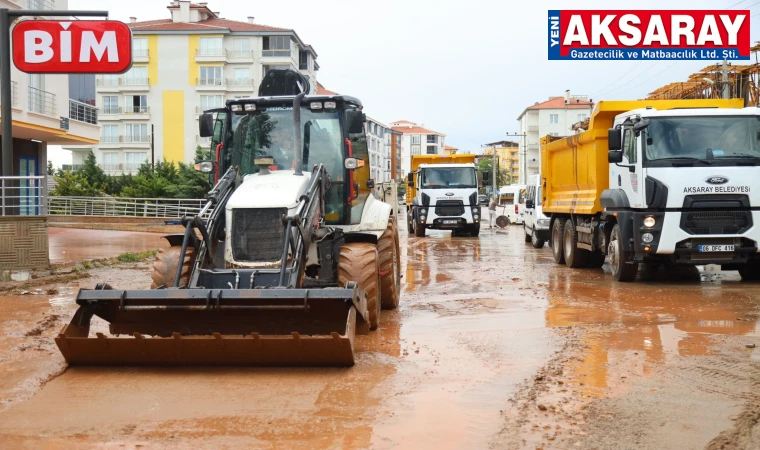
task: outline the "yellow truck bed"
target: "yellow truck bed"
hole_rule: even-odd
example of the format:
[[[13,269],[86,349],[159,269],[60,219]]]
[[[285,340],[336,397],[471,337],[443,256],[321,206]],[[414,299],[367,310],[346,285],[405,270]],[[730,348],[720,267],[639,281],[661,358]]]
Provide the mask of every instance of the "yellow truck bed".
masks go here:
[[[743,100],[739,99],[727,100],[701,99],[699,100],[646,100],[624,101],[602,101],[597,104],[590,121],[588,130],[578,134],[559,139],[548,136],[541,139],[541,170],[543,201],[543,211],[547,213],[564,214],[595,214],[603,210],[600,204],[600,197],[603,191],[609,188],[608,139],[608,131],[617,115],[633,110],[648,107],[660,110],[680,108],[716,107],[723,108],[743,108]]]
[[[476,155],[472,154],[455,154],[453,155],[413,155],[411,158],[411,172],[416,172],[421,164],[474,164],[475,162]],[[406,204],[411,205],[416,195],[416,186],[414,187],[407,187],[406,192]]]

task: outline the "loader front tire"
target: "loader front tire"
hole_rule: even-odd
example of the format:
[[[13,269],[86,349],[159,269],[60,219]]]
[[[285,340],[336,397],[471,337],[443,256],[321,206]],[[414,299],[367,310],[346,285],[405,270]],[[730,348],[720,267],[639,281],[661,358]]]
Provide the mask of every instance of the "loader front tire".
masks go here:
[[[341,247],[338,268],[338,280],[341,286],[352,280],[358,284],[360,289],[366,293],[370,330],[378,329],[380,318],[380,283],[378,249],[374,244],[364,243],[350,243]]]
[[[397,242],[397,230],[394,222],[390,219],[387,228],[383,235],[379,239],[377,247],[380,271],[381,297],[381,303],[382,309],[391,310],[396,308],[399,302],[400,272]]]
[[[156,260],[153,266],[151,289],[156,289],[160,287],[173,287],[176,275],[177,268],[180,263],[181,246],[171,246],[169,247],[160,249],[156,256]],[[183,287],[189,284],[192,267],[195,260],[195,248],[192,246],[188,246],[182,265],[182,270],[179,287]]]

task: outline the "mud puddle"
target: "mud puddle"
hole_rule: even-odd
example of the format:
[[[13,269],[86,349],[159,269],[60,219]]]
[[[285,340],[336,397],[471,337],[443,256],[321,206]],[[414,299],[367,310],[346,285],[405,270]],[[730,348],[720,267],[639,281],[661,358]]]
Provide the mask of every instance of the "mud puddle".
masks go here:
[[[73,368],[46,384],[36,395],[0,413],[0,442],[31,446],[54,445],[73,447],[106,444],[176,448],[218,448],[238,446],[265,448],[395,448],[400,447],[483,448],[502,426],[501,413],[512,390],[544,363],[557,347],[553,331],[544,325],[547,278],[540,280],[525,267],[523,247],[507,234],[494,238],[452,240],[448,233],[409,241],[404,256],[404,289],[399,310],[383,313],[380,331],[356,338],[357,364],[351,369],[186,368],[182,369],[113,368]],[[146,268],[126,273],[119,269],[97,270],[87,284],[104,281],[116,287],[143,288],[151,283]],[[63,292],[44,301],[56,308],[70,307],[73,293]],[[510,277],[501,276],[503,267],[510,267]]]
[[[111,258],[127,252],[138,252],[157,249],[168,246],[168,242],[162,238],[163,234],[159,233],[137,232],[59,228],[49,228],[49,250],[51,263],[69,263],[95,259]]]

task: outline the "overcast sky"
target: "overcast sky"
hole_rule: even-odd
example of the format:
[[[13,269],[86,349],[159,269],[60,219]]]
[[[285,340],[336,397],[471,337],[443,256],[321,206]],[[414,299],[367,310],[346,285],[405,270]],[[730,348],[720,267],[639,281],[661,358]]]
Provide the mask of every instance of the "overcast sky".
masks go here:
[[[517,116],[528,106],[569,90],[573,94],[588,95],[595,100],[640,98],[667,82],[684,80],[692,73],[708,65],[706,61],[671,62],[667,61],[627,62],[547,61],[547,10],[551,8],[595,9],[616,8],[616,2],[602,1],[525,2],[519,1],[385,0],[376,2],[349,0],[293,0],[281,1],[209,0],[209,7],[227,19],[245,21],[249,15],[261,24],[294,29],[304,41],[315,48],[321,68],[316,78],[329,89],[360,98],[369,116],[386,123],[405,118],[447,135],[446,143],[464,150],[480,149],[481,144],[503,139],[506,133],[518,132]],[[112,19],[126,21],[131,16],[146,20],[169,18],[168,0],[69,0],[69,9],[107,9]],[[760,15],[760,1],[668,0],[667,9],[749,9]],[[645,10],[665,7],[664,1],[638,0],[635,8]],[[758,40],[758,17],[752,17],[752,41]]]

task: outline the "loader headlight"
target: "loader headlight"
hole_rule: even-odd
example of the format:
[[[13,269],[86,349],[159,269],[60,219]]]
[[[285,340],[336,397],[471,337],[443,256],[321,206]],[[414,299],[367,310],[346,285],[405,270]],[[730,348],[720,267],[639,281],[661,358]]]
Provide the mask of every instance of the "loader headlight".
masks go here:
[[[233,112],[241,112],[242,110],[242,106],[238,104],[233,104],[235,105],[231,105],[231,107],[230,107]]]
[[[251,103],[252,104],[245,104],[244,108],[246,112],[255,111],[256,109],[256,105]]]
[[[215,164],[214,161],[199,161],[201,162],[195,164],[194,167],[195,171],[203,173],[210,173],[214,172],[214,168]]]
[[[655,226],[656,225],[656,221],[654,217],[652,216],[646,216],[643,221],[644,226],[648,228],[651,228]]]
[[[641,237],[644,242],[647,243],[651,243],[654,239],[654,238],[653,234],[649,233],[643,233]]]
[[[323,104],[320,102],[311,102],[310,104],[310,108],[314,110],[318,110],[323,108]]]
[[[324,102],[324,108],[327,109],[336,109],[337,107],[337,103],[335,102]]]

